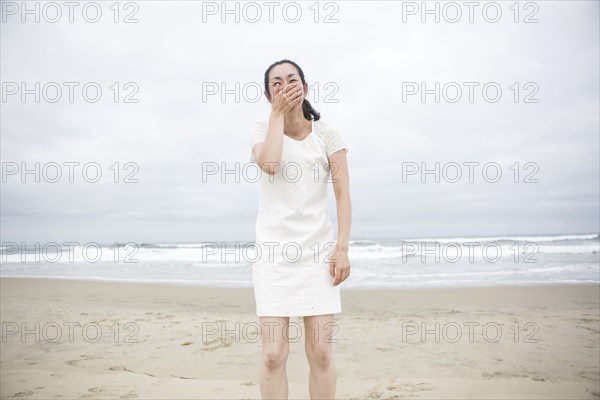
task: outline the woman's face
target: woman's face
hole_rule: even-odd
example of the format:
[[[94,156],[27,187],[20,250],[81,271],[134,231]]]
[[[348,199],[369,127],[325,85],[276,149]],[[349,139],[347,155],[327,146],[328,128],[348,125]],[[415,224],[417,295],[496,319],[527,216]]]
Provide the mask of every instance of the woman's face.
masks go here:
[[[275,95],[284,89],[288,85],[297,85],[302,86],[302,81],[295,67],[288,63],[283,63],[272,68],[269,74],[269,89],[271,96],[271,102]],[[306,95],[307,85],[305,83],[304,88],[304,98]]]

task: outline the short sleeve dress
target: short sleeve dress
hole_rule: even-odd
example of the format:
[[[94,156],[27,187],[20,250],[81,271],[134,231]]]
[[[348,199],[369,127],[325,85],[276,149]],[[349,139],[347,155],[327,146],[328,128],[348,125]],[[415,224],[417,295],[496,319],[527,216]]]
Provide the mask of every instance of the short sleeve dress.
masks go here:
[[[320,121],[312,121],[312,131],[302,140],[296,140],[284,134],[281,167],[274,176],[260,170],[260,188],[259,205],[255,228],[255,256],[251,263],[257,316],[308,316],[341,313],[340,285],[333,286],[333,278],[329,272],[329,263],[335,249],[335,239],[327,202],[327,186],[332,184],[328,156],[340,150],[349,151],[339,131]],[[250,137],[251,151],[257,143],[265,141],[269,122],[258,122],[252,127]],[[250,162],[257,162],[251,152]]]

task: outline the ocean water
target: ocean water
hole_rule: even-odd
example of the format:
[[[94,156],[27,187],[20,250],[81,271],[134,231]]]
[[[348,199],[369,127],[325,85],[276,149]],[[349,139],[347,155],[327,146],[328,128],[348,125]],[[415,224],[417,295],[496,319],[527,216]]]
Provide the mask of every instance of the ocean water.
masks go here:
[[[487,237],[425,238],[350,241],[349,257],[351,265],[351,277],[341,285],[347,288],[395,288],[450,287],[560,283],[600,283],[600,234],[577,234],[573,235]],[[256,248],[252,242],[155,243],[130,244],[92,244],[73,246],[61,243],[28,244],[3,242],[1,249],[0,277],[47,277],[52,278],[152,282],[166,282],[176,284],[225,287],[252,287],[251,263],[256,255]]]

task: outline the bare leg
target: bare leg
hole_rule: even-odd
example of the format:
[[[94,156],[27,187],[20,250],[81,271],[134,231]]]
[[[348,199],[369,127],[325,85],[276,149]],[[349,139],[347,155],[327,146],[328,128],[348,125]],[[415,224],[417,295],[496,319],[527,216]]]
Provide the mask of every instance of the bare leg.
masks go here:
[[[309,391],[311,399],[334,399],[336,390],[336,381],[337,379],[335,365],[333,358],[333,348],[332,343],[335,339],[334,335],[335,329],[333,318],[333,314],[310,316],[304,316],[306,338],[305,343],[305,348],[310,367],[309,384]]]
[[[289,317],[259,317],[260,319],[262,346],[262,351],[259,375],[259,383],[262,399],[288,399],[288,383],[286,369],[287,358],[289,353],[289,341],[284,338],[288,337],[288,332],[283,333],[289,323]]]

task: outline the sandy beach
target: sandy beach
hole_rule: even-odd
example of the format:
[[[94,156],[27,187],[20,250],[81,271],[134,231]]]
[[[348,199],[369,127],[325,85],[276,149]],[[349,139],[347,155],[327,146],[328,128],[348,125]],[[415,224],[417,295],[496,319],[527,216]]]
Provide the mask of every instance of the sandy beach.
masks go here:
[[[260,398],[258,368],[261,345],[257,330],[252,289],[227,289],[151,284],[27,278],[1,278],[1,398],[35,398],[250,399]],[[339,329],[334,337],[334,357],[338,375],[337,399],[501,399],[600,399],[599,344],[600,330],[598,285],[563,285],[397,290],[342,290],[342,312],[334,318]],[[301,330],[292,339],[287,367],[290,399],[308,399],[308,365],[304,351],[304,328],[302,318],[290,318]]]

